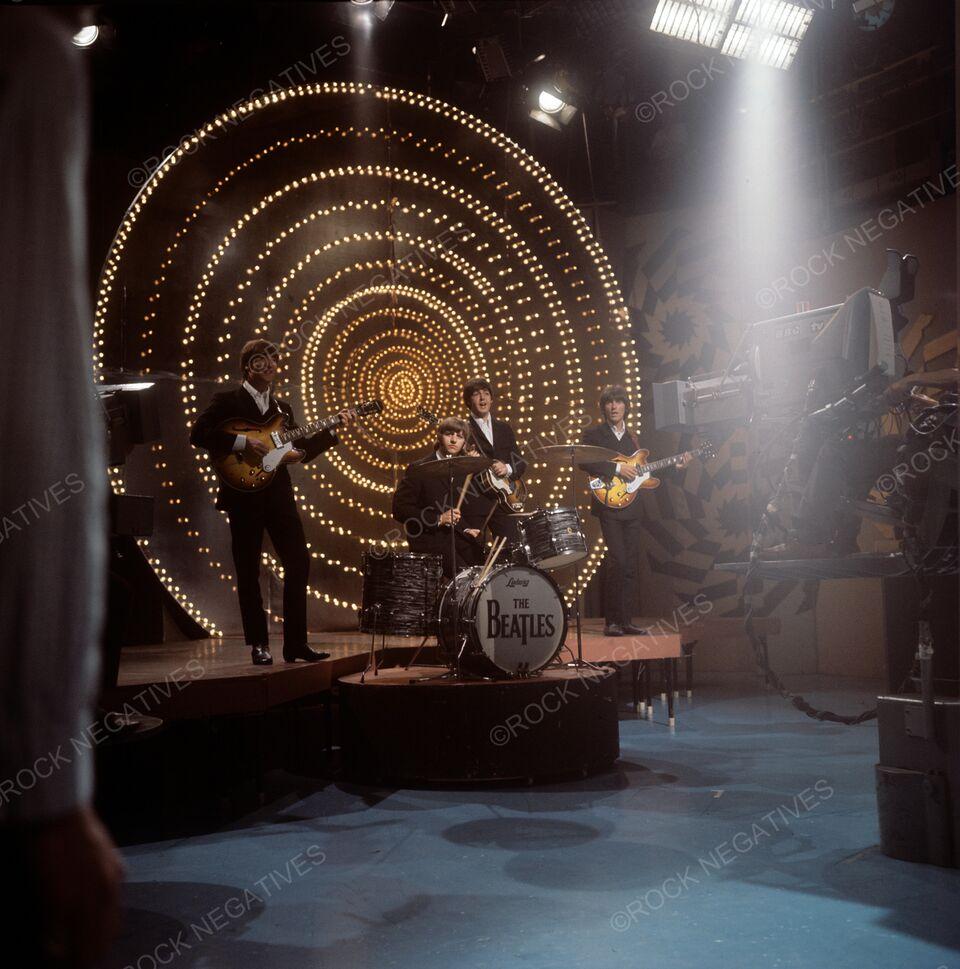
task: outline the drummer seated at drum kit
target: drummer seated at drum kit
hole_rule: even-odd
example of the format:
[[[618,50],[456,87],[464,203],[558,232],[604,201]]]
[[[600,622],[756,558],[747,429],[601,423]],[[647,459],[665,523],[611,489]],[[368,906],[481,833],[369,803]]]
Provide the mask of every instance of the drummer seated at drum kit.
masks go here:
[[[471,445],[468,427],[464,421],[450,417],[438,423],[434,449],[426,456],[408,466],[394,496],[392,508],[392,517],[404,526],[410,552],[442,554],[444,574],[448,579],[465,567],[481,564],[483,557],[482,532],[490,507],[489,501],[468,487],[460,501],[465,478],[463,473],[455,474],[453,480],[453,508],[450,503],[449,477],[443,476],[418,476],[417,468],[442,459],[477,452]],[[454,528],[457,562],[454,570],[450,538],[450,527]]]

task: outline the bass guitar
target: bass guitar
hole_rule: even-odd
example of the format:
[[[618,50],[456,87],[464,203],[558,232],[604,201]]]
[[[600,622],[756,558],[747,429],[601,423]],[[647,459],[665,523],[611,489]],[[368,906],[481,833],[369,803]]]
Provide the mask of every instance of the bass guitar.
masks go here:
[[[293,428],[286,427],[286,414],[280,413],[269,420],[258,422],[243,418],[231,419],[220,425],[218,429],[234,436],[244,434],[249,445],[251,440],[257,440],[270,449],[266,455],[258,455],[248,446],[244,451],[234,452],[213,460],[214,468],[221,481],[233,488],[247,492],[257,492],[270,484],[285,454],[293,449],[293,442],[298,439],[310,437],[319,432],[332,429],[343,422],[339,414]],[[345,409],[353,410],[358,417],[382,412],[383,406],[381,400],[374,400]]]
[[[653,472],[673,466],[691,457],[700,457],[708,460],[716,456],[712,443],[707,441],[695,450],[684,452],[651,462],[646,462],[650,451],[641,449],[629,456],[618,455],[613,461],[623,466],[632,466],[637,473],[635,478],[628,480],[616,474],[610,478],[597,477],[590,480],[589,485],[592,494],[605,506],[616,509],[622,509],[631,504],[641,489],[653,490],[660,485],[660,479],[653,476]]]
[[[522,479],[512,480],[497,476],[491,468],[475,476],[481,491],[489,497],[494,498],[509,512],[522,512],[527,495],[527,491]],[[439,423],[439,419],[433,414],[420,406],[417,410],[417,416],[434,427]]]

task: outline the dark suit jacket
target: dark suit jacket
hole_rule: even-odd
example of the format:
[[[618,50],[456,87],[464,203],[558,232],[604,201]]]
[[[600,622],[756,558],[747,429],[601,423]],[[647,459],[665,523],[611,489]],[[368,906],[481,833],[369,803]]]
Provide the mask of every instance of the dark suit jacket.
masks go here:
[[[607,448],[625,456],[629,456],[639,449],[638,439],[628,425],[624,437],[619,441],[607,422],[603,422],[586,429],[582,434],[581,443]],[[635,498],[625,509],[612,509],[603,505],[591,494],[591,514],[603,518],[626,520],[642,516],[640,497]],[[583,469],[593,477],[611,478],[615,473],[615,462],[597,462],[583,465]]]
[[[440,514],[449,507],[449,484],[447,478],[415,478],[411,472],[416,466],[435,460],[435,452],[409,465],[394,495],[392,507],[393,518],[404,526],[410,551],[436,553],[450,540],[448,527],[437,525]],[[461,509],[461,518],[454,528],[458,535],[458,546],[468,543],[472,549],[479,546],[463,533],[465,529],[482,529],[491,503],[469,488]],[[464,481],[464,475],[454,476],[454,505],[457,500]]]
[[[230,390],[216,393],[205,411],[198,416],[191,433],[191,444],[207,451],[214,459],[232,452],[235,435],[218,430],[219,425],[231,419],[240,418],[258,422],[268,421],[277,415],[278,410],[286,414],[286,426],[296,426],[297,422],[291,405],[271,395],[270,404],[267,413],[262,415],[249,392],[242,385]],[[230,511],[245,507],[255,507],[255,503],[269,501],[269,493],[281,490],[292,491],[287,465],[280,465],[270,485],[258,492],[242,492],[224,484],[220,485],[216,501],[216,508]],[[339,443],[336,434],[331,431],[324,431],[309,438],[294,441],[294,446],[305,452],[304,462],[310,460]]]
[[[472,415],[468,421],[473,439],[481,453],[486,456],[510,465],[512,469],[512,481],[522,477],[526,468],[526,462],[520,457],[519,450],[514,432],[507,422],[493,418],[493,442],[492,446]]]

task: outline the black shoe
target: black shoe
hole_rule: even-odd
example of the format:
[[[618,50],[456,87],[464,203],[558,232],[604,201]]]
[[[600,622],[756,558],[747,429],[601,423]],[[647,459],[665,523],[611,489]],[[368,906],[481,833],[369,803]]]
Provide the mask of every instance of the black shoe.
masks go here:
[[[329,658],[330,654],[326,652],[321,652],[313,650],[305,644],[295,647],[288,647],[284,644],[283,651],[283,658],[285,662],[291,663],[299,659],[309,662],[324,660]]]
[[[273,661],[268,645],[254,645],[251,649],[252,661],[254,665],[272,665]]]
[[[624,634],[629,635],[642,635],[647,634],[647,628],[636,626],[631,623],[625,623],[622,628]]]
[[[618,624],[614,623],[610,623],[604,626],[604,636],[609,637],[620,637],[624,635],[624,629]]]

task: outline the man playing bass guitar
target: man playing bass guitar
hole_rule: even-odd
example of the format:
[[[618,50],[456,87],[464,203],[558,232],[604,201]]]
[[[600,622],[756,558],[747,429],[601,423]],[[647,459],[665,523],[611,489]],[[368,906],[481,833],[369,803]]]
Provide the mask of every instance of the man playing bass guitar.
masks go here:
[[[498,478],[511,483],[520,483],[527,464],[520,456],[515,435],[508,423],[493,416],[494,393],[489,382],[481,378],[468,380],[463,389],[463,402],[469,413],[468,423],[472,438],[480,454],[495,460],[491,470]],[[512,544],[520,541],[520,535],[516,520],[498,503],[489,520],[488,526],[493,536],[506,537]]]

